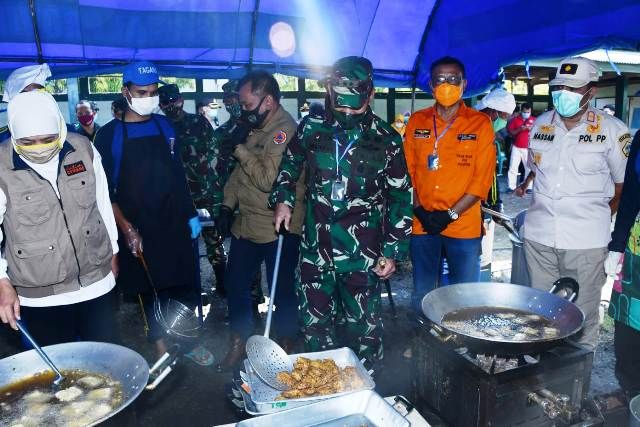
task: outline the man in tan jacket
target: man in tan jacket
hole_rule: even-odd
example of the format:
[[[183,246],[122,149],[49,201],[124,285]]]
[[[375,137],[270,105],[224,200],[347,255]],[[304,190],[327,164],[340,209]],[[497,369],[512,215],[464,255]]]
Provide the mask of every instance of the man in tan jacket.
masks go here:
[[[218,367],[219,371],[232,369],[243,358],[246,339],[255,332],[250,289],[251,282],[264,260],[266,264],[268,280],[271,284],[278,240],[273,225],[273,213],[268,207],[268,198],[286,147],[295,134],[296,122],[280,105],[280,91],[278,83],[272,75],[263,71],[255,71],[245,76],[238,84],[242,118],[252,129],[245,142],[233,147],[233,154],[238,163],[224,189],[224,198],[218,221],[218,228],[222,235],[231,234],[231,244],[225,279],[232,333],[230,348],[222,363]],[[295,271],[298,264],[300,237],[302,225],[304,189],[302,176],[297,185],[297,201],[289,231],[284,237],[275,301],[277,307],[273,319],[275,332],[284,350],[289,350],[298,331],[297,302],[294,289]],[[234,218],[236,207],[239,213]]]

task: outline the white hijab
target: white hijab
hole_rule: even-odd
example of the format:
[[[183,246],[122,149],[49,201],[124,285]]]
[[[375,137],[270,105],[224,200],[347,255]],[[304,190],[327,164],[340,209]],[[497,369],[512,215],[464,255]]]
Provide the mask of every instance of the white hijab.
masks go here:
[[[9,130],[11,134],[11,138],[14,148],[18,139],[42,135],[58,134],[59,138],[62,142],[66,139],[67,131],[65,122],[58,105],[53,96],[48,93],[40,91],[30,91],[32,92],[19,93],[11,99],[7,107],[8,123]]]

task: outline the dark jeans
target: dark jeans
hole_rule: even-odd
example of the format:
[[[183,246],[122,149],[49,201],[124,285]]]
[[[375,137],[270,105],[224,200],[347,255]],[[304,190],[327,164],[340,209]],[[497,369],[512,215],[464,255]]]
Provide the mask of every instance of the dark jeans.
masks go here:
[[[448,268],[448,284],[453,284],[479,281],[480,275],[480,258],[481,238],[462,239],[458,238],[451,238],[439,235],[413,235],[410,244],[411,258],[413,266],[413,281],[414,287],[412,295],[412,306],[417,313],[422,313],[421,305],[422,299],[427,293],[435,288],[441,270],[443,249],[446,256]]]
[[[251,283],[264,260],[266,264],[269,287],[271,285],[278,241],[262,244],[255,243],[245,239],[238,239],[232,236],[225,280],[225,289],[227,293],[231,330],[246,339],[254,332],[254,318],[252,310]],[[278,277],[277,287],[274,302],[276,309],[273,314],[273,324],[276,332],[280,337],[293,338],[299,330],[298,321],[298,309],[294,286],[295,282],[295,272],[298,265],[299,257],[300,235],[287,233],[284,238]]]
[[[621,387],[628,392],[630,396],[634,396],[640,393],[640,331],[637,330],[623,323],[615,321],[614,343],[616,360],[615,373]]]
[[[48,307],[32,307],[22,306],[20,311],[22,320],[38,344],[43,346],[76,341],[92,341],[118,343],[117,325],[115,321],[115,304],[116,292],[112,291],[100,297],[84,302],[67,305]],[[25,343],[25,348],[30,349],[30,344]]]

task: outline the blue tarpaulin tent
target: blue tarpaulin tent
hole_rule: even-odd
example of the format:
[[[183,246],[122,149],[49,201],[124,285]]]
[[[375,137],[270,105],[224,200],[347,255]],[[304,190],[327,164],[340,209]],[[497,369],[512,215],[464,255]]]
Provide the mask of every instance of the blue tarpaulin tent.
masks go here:
[[[325,67],[341,56],[361,54],[374,63],[376,84],[380,86],[428,88],[429,63],[443,55],[457,56],[466,64],[469,83],[467,94],[484,90],[499,77],[500,67],[513,63],[544,58],[555,58],[599,48],[640,50],[640,0],[489,0],[183,0],[0,0],[0,79],[17,67],[44,61],[49,63],[56,78],[93,75],[121,71],[123,63],[136,59],[147,59],[157,62],[163,74],[181,77],[232,78],[244,73],[248,64],[282,73],[312,78],[321,77]]]

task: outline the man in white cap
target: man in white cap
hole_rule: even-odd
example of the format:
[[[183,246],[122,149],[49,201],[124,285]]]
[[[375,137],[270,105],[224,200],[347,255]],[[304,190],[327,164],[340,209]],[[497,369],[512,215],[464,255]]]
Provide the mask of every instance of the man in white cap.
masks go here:
[[[3,102],[8,102],[18,93],[31,91],[44,88],[46,80],[51,74],[48,64],[44,63],[42,64],[22,67],[13,71],[6,80],[4,85]]]
[[[44,64],[22,67],[15,70],[9,75],[4,84],[3,102],[8,102],[17,94],[21,92],[28,92],[34,90],[43,89],[47,78],[51,76],[50,70],[47,64]],[[0,127],[0,143],[11,136],[7,125]]]
[[[524,224],[525,254],[533,286],[547,290],[560,277],[571,277],[579,283],[580,289],[576,302],[585,314],[585,321],[579,343],[590,350],[595,350],[598,340],[598,310],[602,286],[605,281],[604,263],[610,238],[611,217],[616,211],[622,187],[631,138],[628,127],[619,120],[590,106],[589,102],[595,95],[600,72],[594,62],[584,58],[566,58],[558,67],[555,78],[549,83],[555,110],[547,112],[538,117],[530,134],[528,163],[531,171],[528,177],[515,191],[520,197],[533,179],[533,198]]]
[[[88,139],[76,134],[67,134],[65,123],[56,102],[50,94],[35,91],[16,94],[8,104],[8,122],[12,137],[10,141],[0,144],[0,221],[3,225],[5,245],[0,264],[0,319],[15,329],[17,320],[21,317],[41,346],[77,340],[115,341],[114,312],[112,301],[117,269],[117,232],[109,198],[107,181],[99,155]]]

